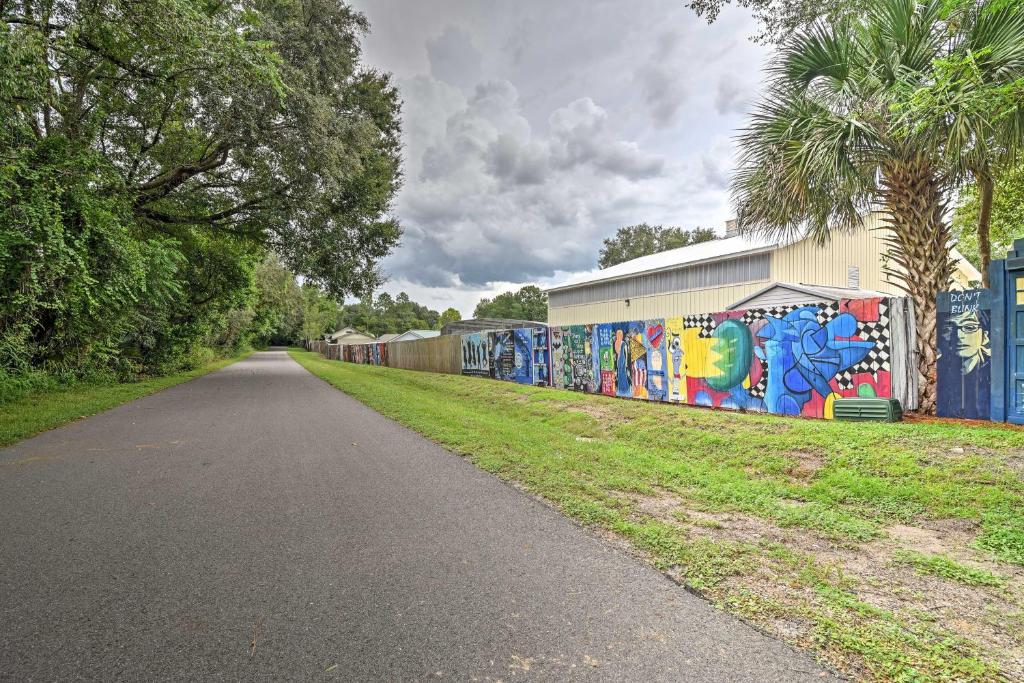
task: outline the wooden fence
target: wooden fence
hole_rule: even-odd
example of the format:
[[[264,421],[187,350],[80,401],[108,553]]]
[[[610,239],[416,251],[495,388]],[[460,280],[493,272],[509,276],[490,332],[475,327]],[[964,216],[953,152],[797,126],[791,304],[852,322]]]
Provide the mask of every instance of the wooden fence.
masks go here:
[[[433,338],[389,343],[387,365],[390,367],[441,373],[458,374],[462,373],[462,352],[461,335],[443,335]]]

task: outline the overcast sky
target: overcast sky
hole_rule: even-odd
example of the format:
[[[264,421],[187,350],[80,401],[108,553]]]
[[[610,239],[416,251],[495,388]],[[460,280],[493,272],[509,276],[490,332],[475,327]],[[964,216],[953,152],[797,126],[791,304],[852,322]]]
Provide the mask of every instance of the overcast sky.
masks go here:
[[[479,298],[529,283],[549,285],[595,267],[600,242],[621,226],[638,223],[720,228],[730,216],[727,187],[733,156],[732,137],[743,122],[744,107],[759,91],[766,49],[748,41],[755,28],[743,10],[728,10],[710,27],[685,7],[682,0],[529,0],[353,0],[369,19],[373,30],[364,43],[364,62],[394,74],[403,99],[405,180],[394,209],[405,230],[401,246],[382,264],[391,279],[384,289],[394,294],[405,290],[414,300],[440,310],[453,305],[468,318]]]

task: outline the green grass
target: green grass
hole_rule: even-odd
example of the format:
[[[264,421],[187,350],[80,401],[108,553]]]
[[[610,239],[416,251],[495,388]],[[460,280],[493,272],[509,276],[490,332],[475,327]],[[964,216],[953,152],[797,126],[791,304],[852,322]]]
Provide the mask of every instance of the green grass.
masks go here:
[[[92,383],[29,393],[0,404],[0,447],[6,446],[39,433],[87,416],[95,414],[219,369],[250,355],[253,351],[247,351],[231,358],[217,360],[187,372],[126,383]]]
[[[971,567],[943,555],[930,555],[912,551],[899,551],[893,555],[895,562],[911,566],[921,573],[947,578],[971,586],[984,586],[1001,587],[1005,584],[1005,580],[984,568]]]
[[[801,624],[798,634],[785,637],[854,676],[880,680],[991,680],[1011,658],[983,638],[956,631],[956,620],[929,614],[914,572],[905,572],[905,585],[889,585],[894,553],[902,549],[886,530],[891,525],[926,525],[930,520],[959,521],[978,532],[973,551],[983,560],[1014,562],[1024,553],[1024,480],[1006,462],[1024,448],[1024,431],[941,422],[899,423],[845,423],[745,414],[624,400],[462,377],[339,363],[299,349],[289,353],[310,371],[373,408],[472,460],[476,465],[544,497],[572,518],[624,537],[660,567],[722,607],[773,630],[781,622]],[[981,590],[997,590],[991,582],[950,565],[943,574],[938,561],[923,561],[956,592],[969,575]],[[884,557],[867,570],[843,563],[868,548]],[[1007,612],[1020,613],[1024,592],[1015,584],[997,589],[1008,595]],[[871,603],[871,592],[883,591],[899,600]]]

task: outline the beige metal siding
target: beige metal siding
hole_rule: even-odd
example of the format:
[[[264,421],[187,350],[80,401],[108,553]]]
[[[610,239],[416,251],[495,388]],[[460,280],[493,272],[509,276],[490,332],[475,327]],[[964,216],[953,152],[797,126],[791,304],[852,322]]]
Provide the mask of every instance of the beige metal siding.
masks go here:
[[[549,324],[556,325],[609,322],[722,311],[737,301],[775,282],[828,286],[845,288],[849,286],[849,267],[856,267],[859,272],[859,288],[901,296],[902,292],[892,277],[884,272],[888,247],[885,241],[887,231],[882,226],[882,214],[874,213],[867,215],[861,228],[849,233],[835,233],[828,244],[820,247],[808,239],[770,252],[771,265],[767,278],[740,284],[682,291],[646,296],[631,296],[629,307],[625,303],[625,296],[593,302],[594,292],[611,292],[606,283],[597,283],[592,287],[578,288],[587,293],[553,292],[549,299]],[[962,289],[970,286],[970,270],[961,263],[954,273],[952,288]],[[614,291],[621,293],[629,289],[630,285],[618,284]],[[574,305],[560,305],[563,301]]]
[[[820,247],[811,240],[805,240],[773,252],[772,281],[848,288],[848,268],[852,266],[859,268],[859,288],[896,294],[900,291],[883,271],[884,261],[883,255],[888,249],[884,241],[885,231],[880,229],[880,215],[871,213],[865,220],[863,227],[851,233],[835,233],[829,243]]]
[[[748,283],[635,298],[631,298],[628,307],[623,299],[568,307],[549,307],[549,325],[561,325],[634,320],[725,310],[730,304],[767,286],[771,282],[767,279]]]
[[[770,276],[771,254],[766,252],[746,255],[714,262],[696,264],[659,272],[642,274],[549,293],[549,305],[558,308],[625,299],[634,299],[678,292],[721,287],[755,281],[764,281]]]
[[[630,305],[626,306],[624,298],[577,305],[559,306],[559,300],[572,300],[567,297],[553,297],[549,307],[549,324],[561,325],[673,316],[725,310],[739,299],[754,293],[774,282],[787,282],[848,287],[848,267],[859,267],[860,287],[895,294],[899,292],[882,272],[883,262],[882,255],[886,248],[881,231],[871,229],[879,226],[879,215],[873,214],[866,218],[864,227],[852,233],[837,233],[824,248],[806,240],[770,252],[771,265],[767,277],[740,284],[689,290],[649,296],[630,297]]]

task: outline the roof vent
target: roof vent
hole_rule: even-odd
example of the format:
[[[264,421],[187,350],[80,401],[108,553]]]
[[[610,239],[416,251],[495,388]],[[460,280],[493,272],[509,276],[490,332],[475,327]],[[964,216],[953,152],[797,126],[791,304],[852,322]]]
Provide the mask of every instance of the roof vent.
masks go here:
[[[741,231],[737,219],[733,218],[726,221],[725,224],[725,237],[727,238],[741,236]]]

